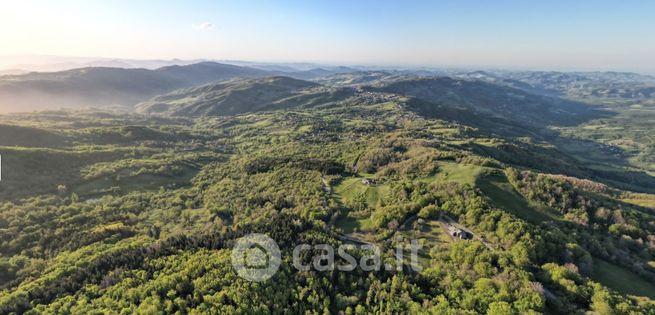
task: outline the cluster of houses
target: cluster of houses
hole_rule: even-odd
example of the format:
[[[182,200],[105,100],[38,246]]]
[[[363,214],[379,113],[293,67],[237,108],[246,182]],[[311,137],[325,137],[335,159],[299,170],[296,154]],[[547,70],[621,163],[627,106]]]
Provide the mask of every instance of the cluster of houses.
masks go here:
[[[376,104],[393,101],[399,99],[398,95],[391,93],[383,93],[366,91],[361,88],[356,89],[360,100],[361,101],[367,104]]]

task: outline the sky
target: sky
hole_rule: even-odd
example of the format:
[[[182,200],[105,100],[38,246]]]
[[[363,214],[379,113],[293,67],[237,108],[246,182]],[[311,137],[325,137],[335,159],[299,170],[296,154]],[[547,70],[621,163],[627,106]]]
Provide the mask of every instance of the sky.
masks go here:
[[[494,1],[455,0],[451,1],[313,0],[156,1],[152,0],[72,1],[0,0],[0,55],[42,55],[150,59],[205,59],[277,62],[313,62],[326,64],[431,67],[469,67],[568,70],[622,70],[655,73],[655,1],[642,0]]]

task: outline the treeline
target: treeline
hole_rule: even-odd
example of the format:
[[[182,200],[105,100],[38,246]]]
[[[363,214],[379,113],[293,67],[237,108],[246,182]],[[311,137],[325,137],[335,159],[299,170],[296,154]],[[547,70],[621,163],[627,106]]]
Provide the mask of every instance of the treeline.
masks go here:
[[[269,172],[270,171],[277,167],[283,166],[287,166],[302,169],[321,172],[322,174],[333,175],[342,174],[345,170],[345,166],[342,164],[336,161],[325,159],[307,157],[297,156],[281,156],[277,157],[269,156],[262,156],[249,161],[243,166],[246,173],[251,175],[253,174]]]

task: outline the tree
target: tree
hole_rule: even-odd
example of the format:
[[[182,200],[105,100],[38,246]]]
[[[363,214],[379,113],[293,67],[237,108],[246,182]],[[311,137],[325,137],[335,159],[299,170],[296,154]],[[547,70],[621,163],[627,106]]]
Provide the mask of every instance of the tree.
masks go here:
[[[487,315],[511,315],[516,314],[512,307],[509,303],[502,301],[491,302],[487,311]]]
[[[66,185],[63,185],[61,184],[57,186],[57,190],[59,195],[62,196],[66,195],[67,191],[67,189]]]

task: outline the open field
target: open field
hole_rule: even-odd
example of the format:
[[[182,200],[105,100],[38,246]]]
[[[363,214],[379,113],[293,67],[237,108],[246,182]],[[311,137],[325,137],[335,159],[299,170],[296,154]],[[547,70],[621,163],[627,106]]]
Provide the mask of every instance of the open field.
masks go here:
[[[621,200],[625,202],[633,204],[644,207],[655,209],[655,195],[651,194],[639,193],[629,193],[624,196]]]
[[[484,176],[477,181],[477,185],[482,191],[486,195],[493,201],[494,205],[502,209],[518,216],[531,222],[538,223],[551,220],[559,220],[560,216],[555,210],[543,205],[527,200],[514,189],[507,179],[504,174],[496,173],[496,174]]]
[[[362,178],[356,177],[358,178],[349,178],[344,180],[335,187],[335,197],[339,198],[344,202],[354,201],[357,198],[361,198],[370,206],[375,206],[389,193],[389,187],[383,184],[366,185],[361,182]]]
[[[651,298],[655,298],[655,284],[648,282],[637,275],[626,269],[600,259],[594,259],[594,269],[591,278],[613,289],[625,294],[640,296],[646,296]]]
[[[488,168],[470,164],[461,164],[453,162],[439,161],[439,169],[436,175],[418,180],[428,182],[446,182],[453,181],[462,184],[467,184],[473,186],[475,185],[477,178],[489,170],[491,169]]]

